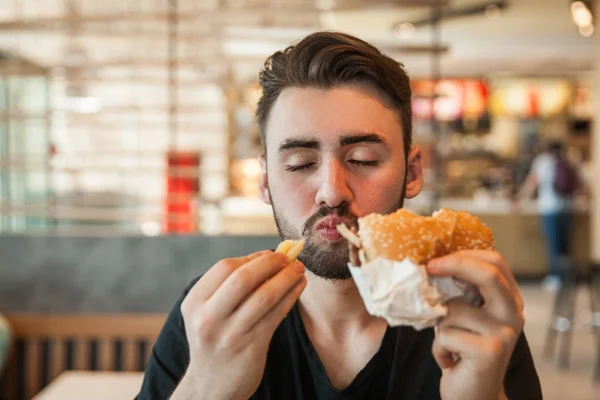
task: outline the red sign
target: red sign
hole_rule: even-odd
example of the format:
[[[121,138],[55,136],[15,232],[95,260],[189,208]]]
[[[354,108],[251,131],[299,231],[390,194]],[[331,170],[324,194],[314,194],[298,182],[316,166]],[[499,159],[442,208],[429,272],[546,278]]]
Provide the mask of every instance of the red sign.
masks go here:
[[[197,153],[172,152],[167,154],[166,198],[165,199],[165,233],[189,233],[197,231],[197,198],[199,191],[199,175],[200,155]]]

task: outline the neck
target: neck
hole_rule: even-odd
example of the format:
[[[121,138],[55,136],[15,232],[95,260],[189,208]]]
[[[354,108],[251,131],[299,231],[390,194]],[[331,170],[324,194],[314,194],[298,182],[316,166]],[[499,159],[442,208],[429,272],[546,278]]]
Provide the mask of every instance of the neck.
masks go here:
[[[355,284],[353,279],[335,281],[325,280],[306,270],[308,284],[300,298],[299,306],[303,318],[307,318],[320,329],[333,333],[340,332],[347,332],[351,330],[362,330],[375,323],[380,323],[380,319],[369,314]]]

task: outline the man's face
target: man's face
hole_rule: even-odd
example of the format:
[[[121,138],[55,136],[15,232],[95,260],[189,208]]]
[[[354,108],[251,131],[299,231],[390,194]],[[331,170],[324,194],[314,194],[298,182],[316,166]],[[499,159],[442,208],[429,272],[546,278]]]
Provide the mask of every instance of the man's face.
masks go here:
[[[263,171],[261,178],[261,199],[272,205],[280,235],[285,239],[305,238],[307,243],[299,258],[314,275],[329,279],[349,279],[347,242],[340,236],[335,227],[339,224],[355,225],[357,218],[375,212],[385,214],[402,207],[403,199],[417,196],[422,184],[419,148],[413,149],[409,155],[408,170],[403,145],[403,133],[398,114],[377,90],[367,85],[357,84],[342,86],[328,90],[305,88],[287,88],[282,91],[271,111],[266,137],[267,157],[261,156]]]

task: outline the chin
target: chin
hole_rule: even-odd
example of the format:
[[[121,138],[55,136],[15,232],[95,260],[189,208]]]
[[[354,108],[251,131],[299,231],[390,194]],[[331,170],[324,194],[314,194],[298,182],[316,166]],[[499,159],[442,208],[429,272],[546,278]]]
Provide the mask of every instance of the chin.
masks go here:
[[[329,242],[321,244],[319,239],[319,243],[309,240],[299,258],[304,264],[307,269],[317,276],[327,280],[346,280],[352,277],[348,268],[349,256],[346,242]]]

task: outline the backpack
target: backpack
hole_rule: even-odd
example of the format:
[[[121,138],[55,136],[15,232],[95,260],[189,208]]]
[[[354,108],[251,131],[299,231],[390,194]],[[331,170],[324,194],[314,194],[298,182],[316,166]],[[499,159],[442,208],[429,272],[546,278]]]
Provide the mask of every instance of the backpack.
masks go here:
[[[575,169],[571,166],[569,162],[561,158],[558,158],[555,163],[555,175],[553,185],[555,191],[561,195],[565,196],[569,196],[573,194],[577,188],[577,183],[578,178]]]

